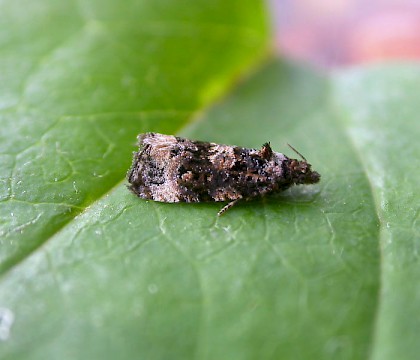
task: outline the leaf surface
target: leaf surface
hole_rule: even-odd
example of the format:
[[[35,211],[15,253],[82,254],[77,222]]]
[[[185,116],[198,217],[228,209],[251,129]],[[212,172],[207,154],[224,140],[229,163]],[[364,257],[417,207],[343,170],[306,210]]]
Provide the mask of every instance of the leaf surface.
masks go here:
[[[86,208],[122,180],[129,165],[136,134],[146,131],[174,132],[185,124],[200,110],[222,94],[238,76],[266,53],[266,33],[262,6],[258,1],[232,2],[222,6],[223,2],[167,1],[126,1],[122,4],[116,1],[58,2],[44,0],[37,3],[21,0],[2,3],[1,16],[4,30],[0,39],[2,69],[0,107],[0,121],[4,124],[0,136],[0,161],[3,165],[0,193],[1,233],[4,240],[0,257],[2,272],[13,267]]]
[[[406,64],[344,70],[327,77],[277,59],[259,65],[258,71],[229,91],[231,83],[260,60],[267,49],[262,7],[252,2],[207,3],[158,1],[115,6],[114,2],[50,5],[36,13],[32,22],[18,16],[17,4],[4,6],[3,18],[15,16],[22,22],[11,22],[15,39],[1,38],[5,55],[1,57],[7,69],[1,98],[2,148],[1,256],[3,273],[0,283],[0,356],[6,359],[108,358],[183,359],[416,359],[420,286],[416,285],[419,273],[416,241],[419,237],[418,180],[419,128],[417,124],[420,66]],[[285,143],[294,145],[323,176],[319,185],[295,187],[279,195],[237,205],[220,218],[215,217],[221,203],[166,204],[140,200],[127,191],[124,178],[137,133],[144,131],[175,133],[197,139],[257,148],[269,140],[275,150],[294,156]],[[23,40],[31,34],[45,34],[49,20],[58,30],[31,46]],[[13,60],[21,52],[20,72],[14,72]]]

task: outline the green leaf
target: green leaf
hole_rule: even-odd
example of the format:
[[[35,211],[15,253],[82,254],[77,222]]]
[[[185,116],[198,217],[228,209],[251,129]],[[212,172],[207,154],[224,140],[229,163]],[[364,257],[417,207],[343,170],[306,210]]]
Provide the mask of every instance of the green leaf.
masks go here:
[[[327,77],[274,59],[267,64],[260,61],[267,49],[263,8],[254,2],[198,2],[190,1],[165,1],[86,4],[27,2],[3,4],[1,15],[14,39],[1,38],[3,76],[0,95],[2,181],[0,210],[2,277],[0,281],[0,357],[6,359],[88,359],[92,358],[197,359],[417,359],[420,295],[417,243],[419,236],[418,159],[418,129],[420,66],[410,64],[341,71]],[[297,187],[273,197],[237,205],[220,218],[215,217],[221,203],[166,204],[140,200],[127,191],[124,178],[137,133],[144,131],[174,132],[193,138],[251,147],[270,141],[274,149],[292,155],[287,142],[303,153],[322,177],[318,185]],[[260,69],[208,110],[238,77],[259,62]]]
[[[393,66],[354,70],[337,75],[332,87],[337,111],[343,121],[345,131],[369,181],[379,222],[377,241],[380,252],[380,277],[376,280],[380,286],[377,302],[371,348],[371,358],[376,360],[389,359],[417,359],[420,351],[418,336],[420,329],[420,288],[418,280],[420,276],[419,246],[420,234],[420,206],[419,189],[420,169],[418,162],[420,151],[420,129],[418,120],[420,107],[420,64],[407,64],[403,66]]]
[[[189,121],[197,112],[223,94],[237,77],[265,54],[267,40],[262,6],[259,1],[202,1],[186,0],[174,2],[168,1],[91,1],[87,2],[22,0],[2,3],[0,13],[3,30],[0,39],[2,50],[0,59],[1,75],[0,119],[2,126],[0,137],[0,162],[3,166],[0,193],[1,233],[4,240],[0,257],[2,272],[17,264],[91,204],[122,180],[129,166],[136,133],[148,131],[174,132]]]

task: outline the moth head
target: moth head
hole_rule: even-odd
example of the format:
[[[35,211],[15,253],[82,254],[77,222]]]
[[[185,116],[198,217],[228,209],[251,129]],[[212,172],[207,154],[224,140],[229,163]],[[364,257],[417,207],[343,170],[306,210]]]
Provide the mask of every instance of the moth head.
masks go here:
[[[307,161],[305,157],[293,147],[289,143],[288,145],[291,149],[302,158],[302,160],[292,159],[289,160],[289,168],[293,181],[293,183],[298,184],[312,184],[316,183],[320,181],[320,175],[317,171],[312,171],[311,166]]]
[[[311,166],[305,159],[300,161],[295,159],[290,159],[289,166],[290,173],[293,180],[293,183],[298,184],[313,184],[319,182],[320,178],[320,174],[316,171],[312,171]]]

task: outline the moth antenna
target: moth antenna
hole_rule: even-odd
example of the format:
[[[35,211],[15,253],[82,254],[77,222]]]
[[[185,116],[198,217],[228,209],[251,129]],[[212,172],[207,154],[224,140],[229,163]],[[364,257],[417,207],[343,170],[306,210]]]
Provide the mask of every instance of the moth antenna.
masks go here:
[[[307,159],[299,152],[292,146],[290,144],[286,144],[297,154],[306,162],[307,162]]]

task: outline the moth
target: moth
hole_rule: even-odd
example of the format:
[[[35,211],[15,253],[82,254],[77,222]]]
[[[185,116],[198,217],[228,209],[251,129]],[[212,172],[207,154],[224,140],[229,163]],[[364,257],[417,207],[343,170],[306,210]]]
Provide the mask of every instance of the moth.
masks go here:
[[[319,182],[321,174],[312,170],[310,165],[302,155],[289,145],[303,160],[292,159],[281,153],[274,152],[269,143],[264,143],[260,149],[253,149],[192,140],[170,135],[149,132],[138,135],[139,151],[134,153],[132,166],[128,173],[129,189],[140,198],[169,203],[184,202],[230,202],[217,213],[219,217],[239,201],[252,199],[283,191],[295,184],[313,184]]]

